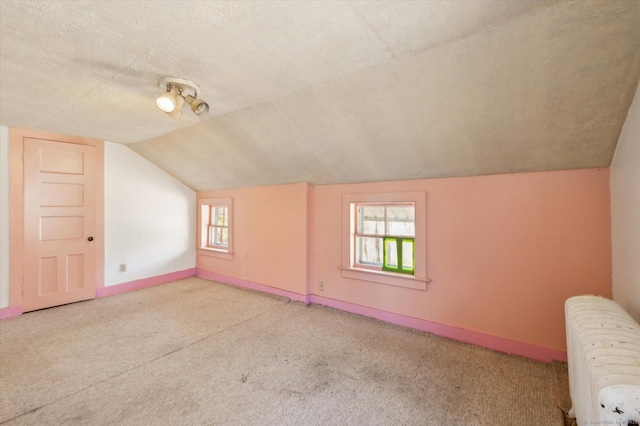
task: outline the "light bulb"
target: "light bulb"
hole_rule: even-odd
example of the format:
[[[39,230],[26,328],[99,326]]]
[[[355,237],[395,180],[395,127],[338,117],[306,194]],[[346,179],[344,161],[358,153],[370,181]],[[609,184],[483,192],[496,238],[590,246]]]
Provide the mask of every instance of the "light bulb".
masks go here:
[[[200,115],[209,111],[209,105],[205,101],[201,99],[195,98],[192,96],[188,95],[183,99],[190,105],[192,110],[195,114]]]
[[[162,93],[158,96],[156,100],[156,104],[158,108],[165,112],[169,113],[173,112],[176,107],[177,101],[178,92],[175,88],[171,87],[166,91]]]
[[[192,110],[198,115],[200,115],[209,111],[209,105],[204,101],[200,99],[197,99],[191,106]]]

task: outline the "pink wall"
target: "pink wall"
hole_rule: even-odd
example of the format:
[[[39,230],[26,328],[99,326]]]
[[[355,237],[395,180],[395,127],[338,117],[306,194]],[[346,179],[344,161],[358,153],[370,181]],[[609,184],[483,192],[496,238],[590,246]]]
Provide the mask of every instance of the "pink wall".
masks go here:
[[[207,256],[203,250],[198,250],[196,265],[197,269],[216,273],[231,277],[272,287],[303,295],[307,295],[307,219],[308,183],[202,192],[197,193],[197,198],[233,198],[233,246],[234,254],[231,260]]]
[[[320,186],[312,187],[310,282],[311,293],[329,298],[549,348],[565,350],[563,304],[566,298],[580,294],[596,294],[611,297],[611,249],[608,169],[581,170],[394,182]],[[425,291],[415,290],[343,278],[337,267],[341,261],[341,198],[344,193],[427,191],[427,276],[432,280]],[[325,292],[319,292],[319,281],[325,282]]]
[[[234,197],[235,254],[233,261],[198,255],[197,269],[308,296],[307,300],[337,306],[372,308],[376,315],[397,314],[409,319],[395,322],[411,324],[411,318],[479,333],[559,351],[565,351],[563,303],[570,295],[597,294],[611,298],[611,247],[608,168],[471,177],[308,187],[302,184],[203,192],[198,197]],[[342,195],[375,192],[403,192],[424,191],[427,197],[427,276],[432,280],[424,291],[344,278],[338,268],[341,264]],[[321,280],[325,285],[325,291],[318,290]],[[494,343],[486,342],[485,346],[499,348]],[[477,344],[488,337],[479,335]]]

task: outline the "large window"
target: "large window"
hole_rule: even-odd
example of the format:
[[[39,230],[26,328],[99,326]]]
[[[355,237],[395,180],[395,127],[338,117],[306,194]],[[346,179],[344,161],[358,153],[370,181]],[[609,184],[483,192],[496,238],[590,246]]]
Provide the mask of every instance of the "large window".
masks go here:
[[[233,252],[233,207],[231,198],[203,198],[198,200],[199,216],[199,222],[198,244],[199,254],[230,259]]]
[[[359,267],[368,268],[390,272],[414,274],[414,264],[415,260],[414,251],[415,225],[415,203],[383,203],[379,204],[355,204],[355,231],[353,235],[354,241],[354,264]]]
[[[353,279],[422,290],[426,290],[426,284],[431,281],[426,275],[426,194],[422,192],[395,192],[384,193],[345,194],[342,201],[343,225],[342,263],[339,268],[343,277]]]

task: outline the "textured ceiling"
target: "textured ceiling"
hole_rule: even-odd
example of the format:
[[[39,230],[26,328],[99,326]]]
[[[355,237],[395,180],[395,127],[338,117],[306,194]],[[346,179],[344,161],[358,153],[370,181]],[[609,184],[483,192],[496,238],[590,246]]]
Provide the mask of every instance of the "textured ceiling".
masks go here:
[[[640,74],[640,1],[564,1],[312,2],[97,2],[0,2],[0,124],[92,137],[126,144],[188,185],[198,190],[306,181],[316,184],[417,178],[608,166]],[[180,120],[171,119],[154,107],[158,79],[171,75],[199,82],[212,110],[203,118],[186,111]]]

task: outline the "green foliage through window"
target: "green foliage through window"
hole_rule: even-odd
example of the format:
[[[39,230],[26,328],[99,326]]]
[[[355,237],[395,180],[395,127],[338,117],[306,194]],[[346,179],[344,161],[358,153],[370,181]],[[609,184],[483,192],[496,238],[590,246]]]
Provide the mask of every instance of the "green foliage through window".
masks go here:
[[[414,238],[404,237],[384,237],[383,242],[383,261],[382,270],[390,272],[410,274],[414,274]]]

